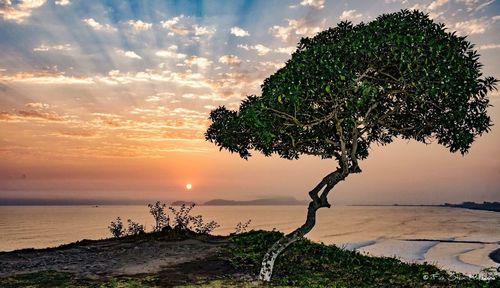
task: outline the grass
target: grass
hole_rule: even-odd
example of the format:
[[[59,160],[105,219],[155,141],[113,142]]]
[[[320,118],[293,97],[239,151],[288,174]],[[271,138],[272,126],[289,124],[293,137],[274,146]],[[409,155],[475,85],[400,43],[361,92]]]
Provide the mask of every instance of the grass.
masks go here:
[[[408,264],[393,258],[383,257],[369,257],[356,252],[344,250],[332,245],[326,245],[303,239],[293,244],[279,257],[275,264],[275,268],[271,284],[278,286],[317,287],[500,287],[500,277],[490,280],[483,280],[478,277],[468,277],[457,273],[451,274],[429,264]],[[234,265],[253,274],[258,273],[262,259],[266,250],[283,235],[277,232],[251,231],[251,232],[231,237],[232,244],[230,261]]]
[[[461,274],[451,274],[429,264],[407,264],[393,258],[381,257],[369,257],[356,252],[343,250],[335,246],[316,243],[303,239],[290,246],[278,259],[276,263],[272,282],[263,286],[276,287],[500,287],[500,276],[490,280],[483,280],[476,277],[467,277]],[[73,274],[51,271],[0,278],[0,287],[131,287],[153,287],[168,284],[168,272],[162,272],[157,275],[130,277],[112,277],[105,279],[76,279]],[[263,231],[253,231],[246,233],[229,237],[229,243],[219,257],[231,265],[241,274],[256,275],[260,268],[260,263],[266,250],[277,240],[282,237],[282,233]],[[212,275],[191,283],[186,283],[178,287],[251,287],[262,286],[254,282],[244,281],[233,275]]]

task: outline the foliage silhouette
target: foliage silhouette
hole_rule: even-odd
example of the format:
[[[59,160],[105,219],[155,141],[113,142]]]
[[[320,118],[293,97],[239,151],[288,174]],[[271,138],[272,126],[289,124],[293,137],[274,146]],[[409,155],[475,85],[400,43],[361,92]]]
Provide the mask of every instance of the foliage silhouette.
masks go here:
[[[126,234],[130,236],[134,235],[138,235],[146,232],[145,231],[144,225],[140,224],[135,222],[130,219],[128,219],[127,222],[128,222],[128,226]]]
[[[117,217],[115,221],[111,221],[110,225],[108,227],[113,237],[118,238],[126,234],[124,228],[123,223],[120,217]]]
[[[162,230],[163,228],[171,226],[170,225],[170,218],[166,215],[165,210],[166,204],[159,201],[158,201],[154,203],[156,204],[148,204],[148,206],[150,210],[150,214],[153,216],[155,223],[153,227],[153,231],[157,232]]]

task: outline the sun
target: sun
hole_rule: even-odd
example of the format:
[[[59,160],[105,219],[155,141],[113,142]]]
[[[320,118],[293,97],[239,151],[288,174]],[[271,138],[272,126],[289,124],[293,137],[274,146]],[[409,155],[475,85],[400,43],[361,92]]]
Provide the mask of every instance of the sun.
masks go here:
[[[187,185],[186,183],[186,188],[187,190],[191,190],[192,188],[192,184],[188,183]]]

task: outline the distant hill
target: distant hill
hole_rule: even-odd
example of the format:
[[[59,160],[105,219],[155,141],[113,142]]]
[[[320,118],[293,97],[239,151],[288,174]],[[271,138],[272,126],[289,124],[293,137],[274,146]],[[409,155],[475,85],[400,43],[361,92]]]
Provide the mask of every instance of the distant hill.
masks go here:
[[[230,205],[237,206],[247,206],[256,205],[254,206],[263,205],[305,205],[309,202],[302,200],[297,200],[292,197],[280,197],[276,198],[267,198],[259,199],[244,201],[231,200],[221,199],[216,199],[205,202],[203,205],[214,206],[232,206]]]
[[[170,204],[170,205],[175,206],[180,206],[184,205],[189,206],[197,203],[190,201],[175,201]]]

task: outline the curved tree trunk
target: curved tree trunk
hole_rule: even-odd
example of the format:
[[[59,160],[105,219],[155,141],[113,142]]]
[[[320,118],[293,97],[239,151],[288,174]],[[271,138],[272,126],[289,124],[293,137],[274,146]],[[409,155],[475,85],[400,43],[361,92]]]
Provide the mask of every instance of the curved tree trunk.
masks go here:
[[[316,211],[320,208],[325,207],[329,208],[332,206],[328,203],[327,196],[331,189],[339,182],[345,179],[350,172],[345,168],[338,168],[337,170],[329,174],[312,190],[309,193],[312,200],[309,204],[305,223],[300,227],[285,236],[272,245],[272,247],[268,250],[263,259],[259,276],[259,280],[266,281],[270,281],[272,274],[275,261],[279,254],[291,244],[300,239],[312,230],[316,222]],[[319,196],[319,192],[323,189],[323,192]],[[358,172],[357,170],[352,172]]]

